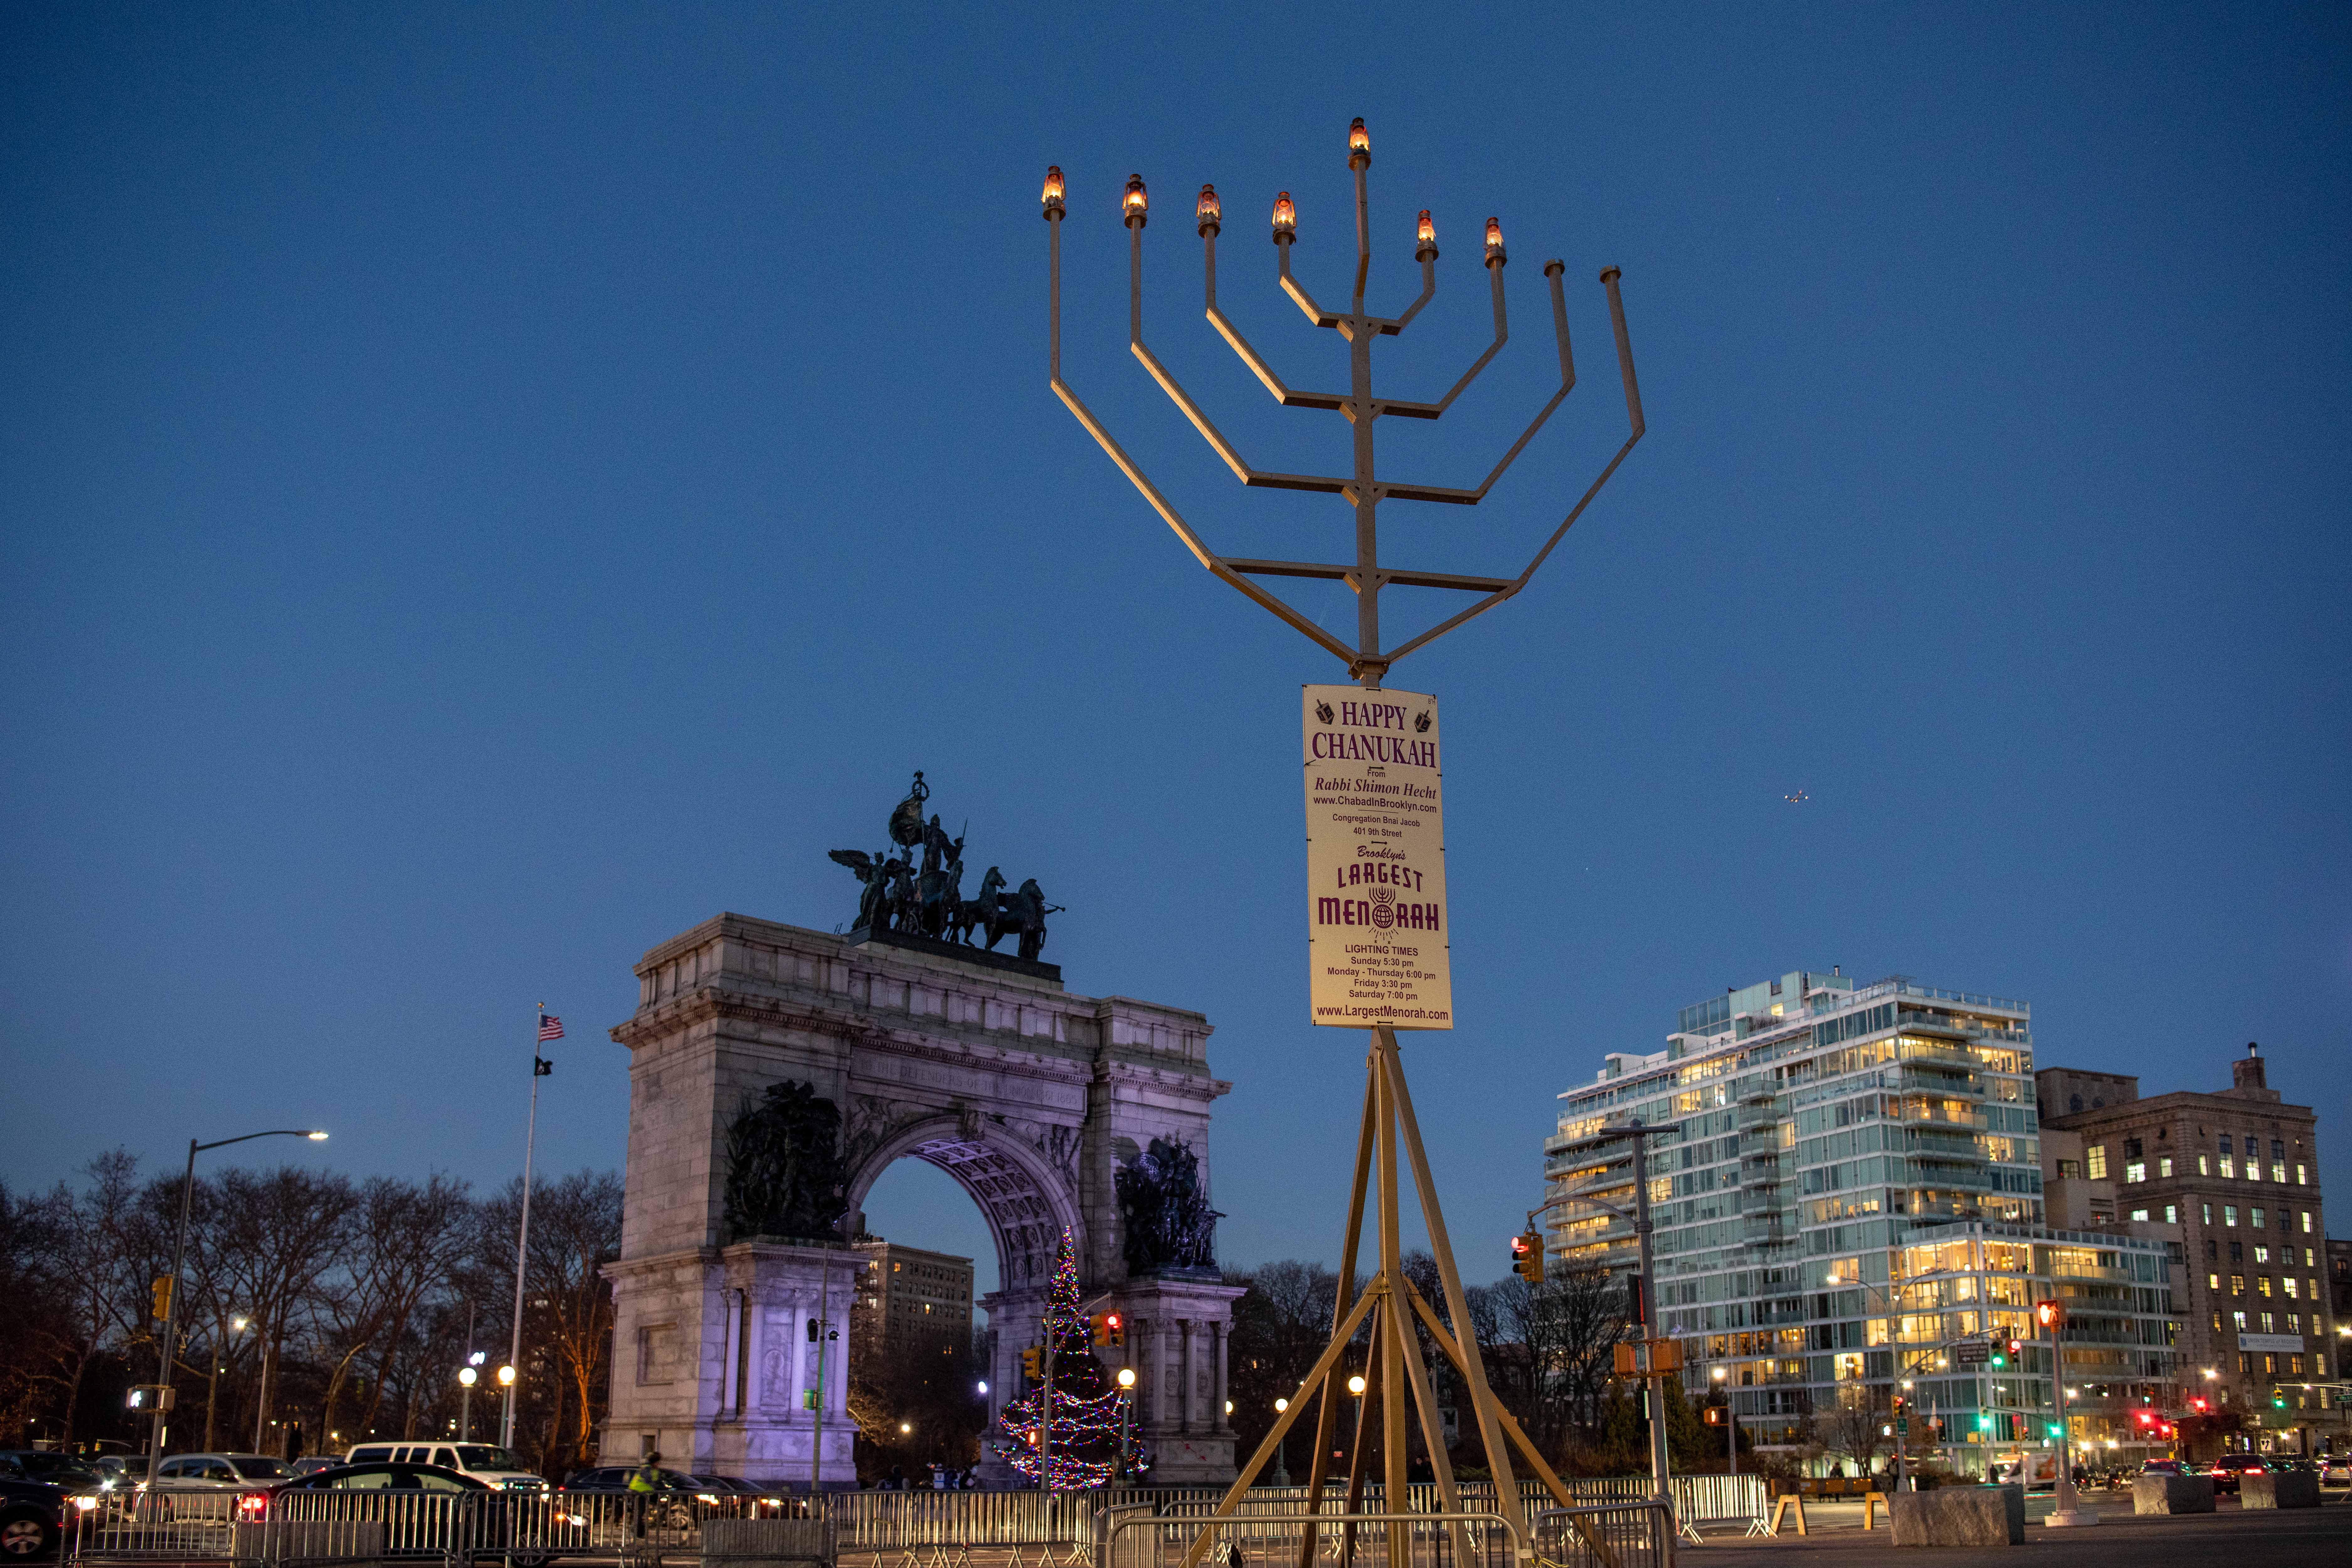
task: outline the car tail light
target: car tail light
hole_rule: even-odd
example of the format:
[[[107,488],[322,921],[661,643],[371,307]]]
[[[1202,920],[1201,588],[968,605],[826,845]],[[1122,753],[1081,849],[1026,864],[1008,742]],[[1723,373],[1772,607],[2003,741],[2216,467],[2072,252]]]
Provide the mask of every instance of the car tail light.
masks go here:
[[[257,1516],[267,1511],[270,1496],[266,1492],[252,1492],[240,1495],[237,1504],[237,1511],[243,1516]]]

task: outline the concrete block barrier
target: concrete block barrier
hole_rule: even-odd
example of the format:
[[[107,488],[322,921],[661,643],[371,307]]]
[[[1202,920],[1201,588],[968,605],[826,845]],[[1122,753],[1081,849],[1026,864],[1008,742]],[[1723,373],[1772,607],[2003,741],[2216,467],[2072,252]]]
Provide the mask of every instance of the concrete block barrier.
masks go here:
[[[2214,1481],[2209,1474],[2194,1476],[2159,1473],[2142,1475],[2133,1480],[2133,1500],[2136,1515],[2210,1513],[2216,1511]]]
[[[2315,1474],[2292,1472],[2243,1475],[2241,1479],[2240,1502],[2242,1510],[2314,1508],[2320,1506],[2319,1478]]]
[[[1895,1493],[1887,1500],[1895,1546],[1996,1546],[2022,1544],[2025,1539],[2023,1489],[2013,1486],[1943,1487],[1928,1492]]]

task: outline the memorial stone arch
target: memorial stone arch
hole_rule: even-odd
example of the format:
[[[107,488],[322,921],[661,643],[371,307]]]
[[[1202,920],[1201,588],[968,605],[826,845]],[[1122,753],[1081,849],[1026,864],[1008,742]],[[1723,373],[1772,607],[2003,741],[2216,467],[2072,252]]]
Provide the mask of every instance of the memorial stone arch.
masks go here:
[[[1122,997],[1072,994],[1053,965],[903,930],[858,929],[838,935],[727,913],[659,944],[636,964],[641,1005],[612,1035],[630,1050],[631,1091],[622,1256],[607,1271],[616,1291],[611,1403],[603,1452],[610,1464],[657,1447],[669,1466],[797,1487],[808,1483],[815,1428],[813,1316],[842,1325],[824,1377],[823,1484],[855,1486],[845,1363],[856,1256],[836,1244],[858,1234],[865,1194],[896,1160],[919,1158],[956,1178],[987,1217],[1002,1288],[984,1298],[991,1420],[1019,1385],[1021,1348],[1036,1341],[1055,1251],[1066,1227],[1074,1239],[1087,1310],[1119,1310],[1130,1326],[1126,1348],[1098,1353],[1139,1372],[1138,1423],[1159,1484],[1229,1482],[1234,1473],[1224,1350],[1234,1296],[1212,1268],[1130,1264],[1118,1172],[1157,1140],[1183,1142],[1208,1170],[1210,1104],[1231,1086],[1211,1076],[1204,1048],[1212,1027],[1200,1013]],[[838,1223],[825,1235],[735,1235],[727,1204],[730,1127],[777,1084],[805,1085],[837,1115]]]

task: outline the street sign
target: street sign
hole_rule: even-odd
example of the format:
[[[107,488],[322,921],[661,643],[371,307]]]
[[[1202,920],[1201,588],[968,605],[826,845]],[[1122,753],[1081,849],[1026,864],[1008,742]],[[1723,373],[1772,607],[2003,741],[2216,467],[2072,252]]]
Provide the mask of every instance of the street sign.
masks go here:
[[[1453,1026],[1441,787],[1442,770],[1436,699],[1426,694],[1342,685],[1303,687],[1303,761],[1307,814],[1311,1018],[1319,1026],[1447,1029]]]
[[[1905,1415],[1897,1415],[1895,1424],[1895,1431],[1898,1436],[1907,1436],[1910,1429],[1908,1417]]]
[[[1955,1363],[1960,1366],[1982,1366],[1989,1363],[1990,1348],[1988,1342],[1980,1341],[1966,1341],[1955,1345],[1954,1356]]]

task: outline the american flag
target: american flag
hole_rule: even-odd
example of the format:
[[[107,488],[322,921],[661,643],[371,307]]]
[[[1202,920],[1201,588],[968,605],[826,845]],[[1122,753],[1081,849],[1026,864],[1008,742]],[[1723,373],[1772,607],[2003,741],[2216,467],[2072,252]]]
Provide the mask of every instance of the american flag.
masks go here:
[[[556,1015],[542,1013],[540,1018],[538,1039],[541,1042],[545,1042],[563,1038],[564,1033],[561,1019]]]

